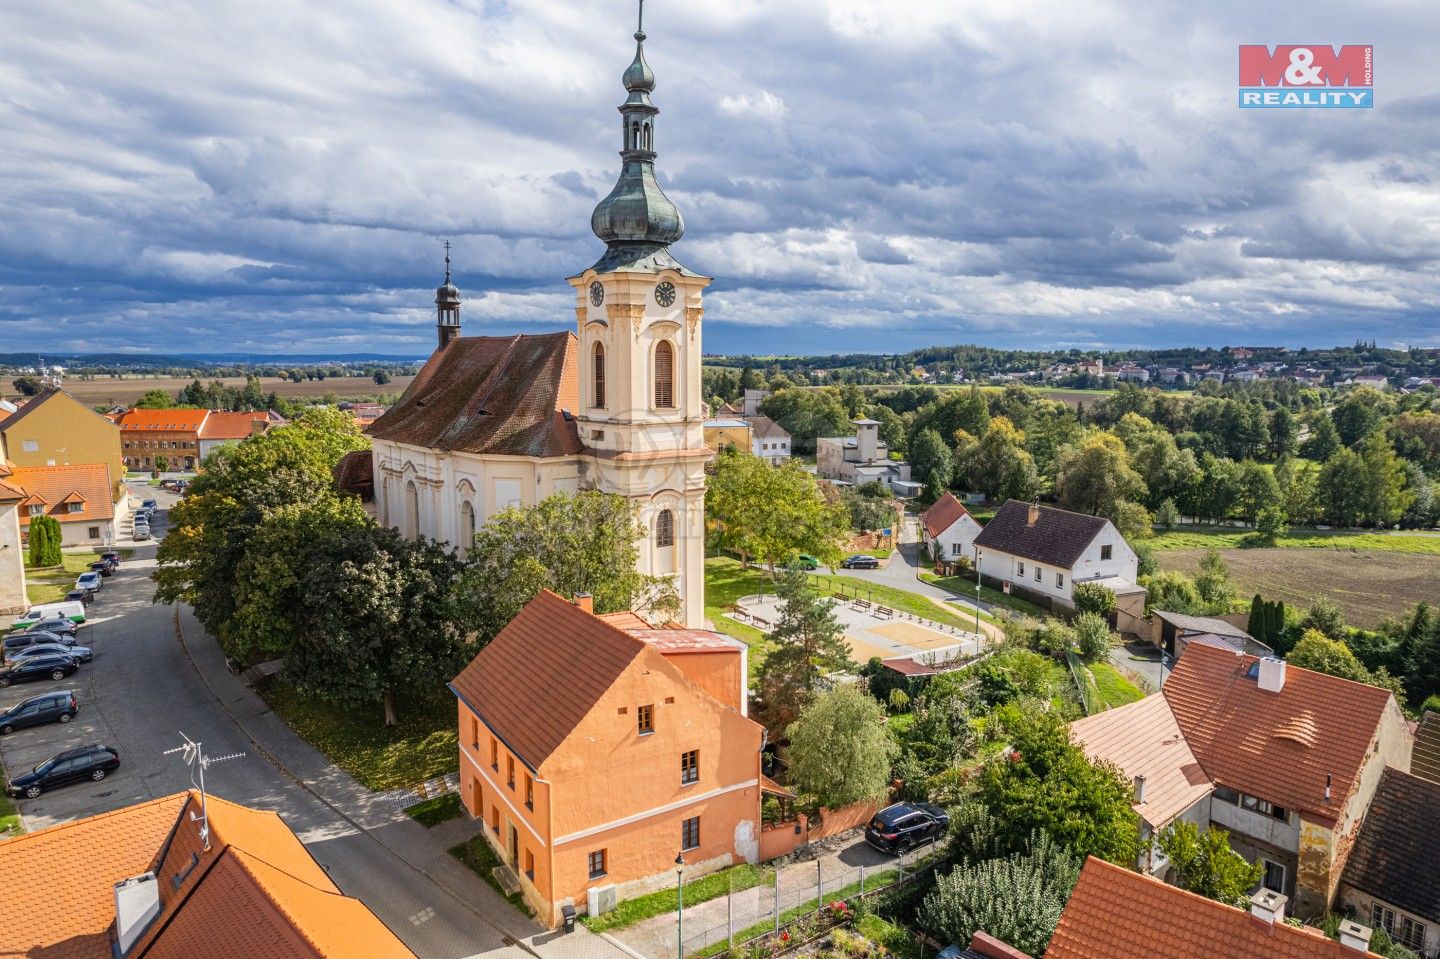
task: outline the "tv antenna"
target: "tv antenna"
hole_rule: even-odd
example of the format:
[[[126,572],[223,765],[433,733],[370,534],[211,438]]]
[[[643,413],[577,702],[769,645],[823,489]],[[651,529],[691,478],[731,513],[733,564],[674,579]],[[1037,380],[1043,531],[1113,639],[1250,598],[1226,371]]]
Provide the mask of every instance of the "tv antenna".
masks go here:
[[[207,796],[205,785],[205,770],[211,765],[245,757],[247,754],[243,751],[216,757],[205,755],[201,743],[191,740],[182,730],[180,734],[185,744],[165,751],[162,755],[182,754],[183,761],[190,767],[191,781],[200,793],[201,799],[201,813],[197,816],[192,810],[191,821],[200,823],[200,834],[205,852],[210,851]]]

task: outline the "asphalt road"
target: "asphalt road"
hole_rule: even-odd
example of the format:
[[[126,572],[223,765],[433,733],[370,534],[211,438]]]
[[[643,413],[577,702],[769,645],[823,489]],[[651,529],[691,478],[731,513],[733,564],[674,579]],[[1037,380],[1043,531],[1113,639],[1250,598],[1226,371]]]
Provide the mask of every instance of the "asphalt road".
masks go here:
[[[253,750],[247,737],[223,711],[180,646],[175,631],[175,608],[151,604],[155,543],[137,544],[135,556],[107,581],[90,610],[92,620],[79,630],[79,642],[94,647],[96,660],[62,683],[27,683],[0,692],[0,707],[57,687],[75,689],[81,708],[75,722],[21,730],[0,740],[0,756],[11,776],[70,746],[99,741],[119,749],[123,766],[102,782],[68,786],[20,805],[28,829],[34,830],[190,788],[192,773],[179,757],[164,752],[182,743],[182,731],[215,756],[250,750],[250,755],[210,767],[205,783],[212,794],[256,808],[277,811],[346,894],[359,898],[420,957],[446,959],[485,955],[521,958],[527,955],[480,911],[487,903],[465,903],[393,853],[375,832],[358,831],[347,818]],[[137,485],[138,492],[160,502],[161,514],[154,531],[164,534],[164,511],[175,497]],[[404,822],[379,829],[413,826]]]

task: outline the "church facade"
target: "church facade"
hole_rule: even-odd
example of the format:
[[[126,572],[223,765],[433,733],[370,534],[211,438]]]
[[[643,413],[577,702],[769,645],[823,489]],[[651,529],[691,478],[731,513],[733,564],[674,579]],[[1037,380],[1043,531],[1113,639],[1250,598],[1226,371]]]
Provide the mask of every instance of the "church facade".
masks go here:
[[[636,505],[643,529],[638,564],[641,572],[672,577],[683,601],[679,619],[689,628],[703,625],[704,538],[704,466],[711,455],[704,445],[701,382],[703,291],[711,280],[680,265],[669,248],[684,235],[684,219],[656,182],[654,75],[644,58],[644,29],[636,31],[636,56],[622,78],[628,96],[622,107],[622,169],[618,182],[592,215],[592,230],[607,246],[599,262],[569,279],[575,294],[575,331],[536,335],[461,337],[461,298],[448,269],[436,296],[438,347],[397,403],[370,427],[376,519],[411,537],[423,536],[467,549],[477,528],[502,508],[533,504],[553,493],[592,490],[622,495]]]

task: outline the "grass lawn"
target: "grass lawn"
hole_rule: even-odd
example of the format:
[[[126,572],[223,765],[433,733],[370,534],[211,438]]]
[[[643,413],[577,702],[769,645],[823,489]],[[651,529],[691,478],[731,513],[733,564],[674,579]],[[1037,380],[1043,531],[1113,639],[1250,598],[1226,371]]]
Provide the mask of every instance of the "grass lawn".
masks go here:
[[[856,931],[872,942],[884,948],[887,953],[900,959],[923,959],[922,951],[909,932],[872,913],[865,915],[857,920],[855,926]]]
[[[974,617],[957,615],[924,596],[887,585],[854,578],[814,573],[811,579],[828,593],[844,590],[848,595],[858,593],[874,602],[929,620],[963,629],[974,630]]]
[[[507,896],[494,876],[492,871],[502,863],[482,833],[461,844],[450,849],[449,853],[478,875],[498,893],[515,907],[527,916],[533,917],[534,913],[519,892]]]
[[[1149,543],[1158,551],[1189,549],[1238,549],[1268,547],[1324,549],[1361,549],[1377,551],[1440,555],[1440,535],[1422,533],[1324,530],[1295,530],[1277,539],[1274,544],[1264,543],[1251,531],[1227,527],[1187,527],[1157,534]]]
[[[982,586],[980,595],[982,601],[1006,608],[1021,614],[1039,618],[1043,618],[1048,613],[1040,607],[1030,602],[987,586]],[[975,594],[975,583],[973,577],[965,576],[942,577],[932,573],[921,573],[921,580],[967,598],[973,598]]]
[[[256,687],[267,703],[287,724],[314,747],[372,791],[410,787],[453,771],[458,767],[458,721],[454,696],[444,689],[421,699],[401,700],[398,706],[400,724],[389,729],[383,725],[383,709],[379,703],[362,708],[342,707],[302,695],[292,686],[277,679]]]
[[[15,802],[7,795],[0,791],[0,838],[5,838],[23,833],[24,829]],[[5,775],[3,767],[0,767],[0,780],[9,781]]]
[[[767,574],[761,569],[744,569],[738,561],[723,557],[713,557],[706,560],[705,586],[705,615],[714,625],[716,631],[745,643],[752,648],[749,660],[751,679],[756,677],[767,647],[766,636],[758,629],[725,616],[727,609],[743,596],[763,592],[773,592],[774,587]]]
[[[1087,667],[1094,678],[1101,708],[1112,708],[1140,700],[1145,696],[1144,692],[1134,685],[1109,663],[1097,662]]]
[[[100,552],[93,550],[62,553],[62,566],[39,569],[26,564],[27,595],[31,605],[62,601],[67,593],[73,589],[76,578],[83,572],[88,572],[90,565],[100,559]],[[118,550],[122,560],[127,560],[133,556],[133,549]]]
[[[747,890],[759,885],[773,883],[774,870],[747,864],[742,864],[710,874],[685,884],[685,902],[687,907],[711,900],[732,892]],[[619,903],[616,909],[595,917],[584,916],[580,919],[591,931],[598,932],[627,927],[647,919],[675,911],[677,907],[677,889],[664,889]]]
[[[459,817],[462,812],[460,793],[451,792],[428,799],[403,809],[406,814],[427,828],[431,828],[442,823]]]

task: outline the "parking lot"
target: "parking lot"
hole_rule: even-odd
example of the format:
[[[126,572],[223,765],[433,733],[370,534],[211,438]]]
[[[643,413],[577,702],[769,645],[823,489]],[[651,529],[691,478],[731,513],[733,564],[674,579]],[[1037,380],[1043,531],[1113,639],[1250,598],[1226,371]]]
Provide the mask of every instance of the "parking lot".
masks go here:
[[[55,690],[73,690],[79,704],[79,714],[68,724],[55,723],[22,729],[0,739],[0,759],[8,778],[27,771],[57,753],[78,746],[100,743],[121,748],[121,767],[101,781],[70,784],[19,804],[28,830],[35,830],[172,792],[189,784],[186,768],[157,749],[134,753],[120,744],[132,741],[136,710],[164,710],[164,676],[146,674],[143,657],[132,656],[126,649],[138,631],[161,628],[174,610],[152,606],[153,586],[149,578],[154,566],[155,542],[132,544],[124,538],[116,546],[136,550],[114,575],[104,578],[102,588],[87,609],[87,621],[78,631],[76,643],[93,648],[95,659],[64,680],[20,683],[0,691],[0,711],[25,700]],[[139,484],[133,486],[137,497],[156,499],[159,509],[152,526],[157,537],[164,534],[166,511],[177,497]]]

